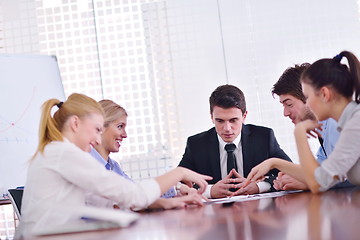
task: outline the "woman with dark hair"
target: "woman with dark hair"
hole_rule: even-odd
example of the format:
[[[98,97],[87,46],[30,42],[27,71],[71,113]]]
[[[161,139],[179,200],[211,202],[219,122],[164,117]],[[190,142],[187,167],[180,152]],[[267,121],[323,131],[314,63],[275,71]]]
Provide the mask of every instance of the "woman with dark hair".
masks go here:
[[[306,103],[320,121],[330,118],[337,120],[340,135],[339,139],[333,151],[323,163],[319,164],[316,160],[312,153],[307,140],[308,135],[314,136],[319,134],[318,129],[321,129],[321,124],[316,121],[308,120],[301,122],[297,124],[294,131],[300,163],[300,165],[290,163],[279,159],[273,158],[266,161],[253,168],[246,181],[261,179],[271,168],[276,168],[288,174],[301,181],[306,182],[312,192],[325,191],[339,182],[343,181],[347,178],[353,184],[360,185],[360,146],[359,142],[360,136],[360,65],[358,60],[354,54],[348,51],[344,51],[332,58],[328,59],[320,59],[307,68],[303,73],[301,79],[303,92],[306,98]],[[340,63],[343,58],[347,59],[348,65]]]

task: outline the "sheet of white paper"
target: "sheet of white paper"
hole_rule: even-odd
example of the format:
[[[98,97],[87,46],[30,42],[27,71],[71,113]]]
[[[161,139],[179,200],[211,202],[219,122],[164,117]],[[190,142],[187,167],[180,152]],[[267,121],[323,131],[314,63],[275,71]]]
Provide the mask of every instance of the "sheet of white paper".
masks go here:
[[[273,192],[257,194],[247,195],[242,195],[224,198],[212,199],[208,199],[210,200],[203,202],[206,204],[215,204],[235,202],[248,201],[252,200],[256,200],[264,198],[270,198],[277,197],[285,195],[292,193],[302,192],[302,190],[294,190],[290,191],[285,191]]]

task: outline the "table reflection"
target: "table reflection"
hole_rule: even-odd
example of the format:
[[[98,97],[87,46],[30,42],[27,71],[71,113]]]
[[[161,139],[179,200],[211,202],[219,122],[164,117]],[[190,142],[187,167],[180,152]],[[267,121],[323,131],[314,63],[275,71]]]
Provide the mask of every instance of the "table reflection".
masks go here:
[[[130,227],[119,229],[67,235],[66,239],[142,239],[173,239],[190,240],[201,239],[205,240],[218,239],[274,239],[278,240],[285,239],[357,239],[360,234],[360,230],[357,223],[360,213],[360,188],[346,188],[333,190],[319,194],[313,194],[309,192],[294,193],[275,198],[268,198],[224,205],[220,204],[213,204],[202,207],[191,207],[184,209],[141,213],[140,219]],[[62,235],[52,237],[42,237],[33,239],[64,239]]]

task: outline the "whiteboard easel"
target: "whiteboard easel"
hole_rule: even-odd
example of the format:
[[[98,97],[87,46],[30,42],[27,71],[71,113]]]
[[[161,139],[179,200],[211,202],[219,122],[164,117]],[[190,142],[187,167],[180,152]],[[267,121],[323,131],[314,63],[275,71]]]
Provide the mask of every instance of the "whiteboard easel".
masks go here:
[[[38,144],[38,131],[42,104],[50,98],[65,99],[65,95],[56,58],[55,56],[6,55],[0,53],[0,197],[10,188],[14,188],[25,184],[28,161],[34,153]]]

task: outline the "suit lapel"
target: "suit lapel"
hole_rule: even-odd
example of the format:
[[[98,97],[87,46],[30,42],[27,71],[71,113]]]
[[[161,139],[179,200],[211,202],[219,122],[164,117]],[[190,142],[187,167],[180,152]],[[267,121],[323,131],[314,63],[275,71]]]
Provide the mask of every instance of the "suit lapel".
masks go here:
[[[217,136],[217,132],[216,134],[215,128],[212,128],[210,133],[208,151],[210,162],[210,166],[212,170],[213,174],[213,179],[212,181],[216,183],[217,182],[222,179],[221,178],[220,159],[219,146],[219,142]]]
[[[253,149],[253,144],[251,143],[251,139],[250,135],[251,133],[249,128],[247,125],[243,125],[242,128],[241,136],[241,140],[243,159],[243,173],[244,177],[248,177],[247,176],[251,170],[251,164]]]

